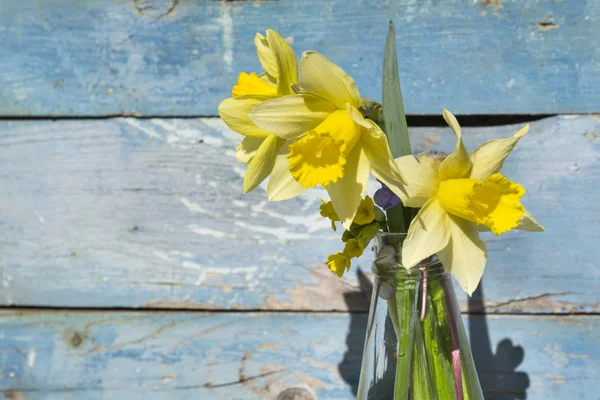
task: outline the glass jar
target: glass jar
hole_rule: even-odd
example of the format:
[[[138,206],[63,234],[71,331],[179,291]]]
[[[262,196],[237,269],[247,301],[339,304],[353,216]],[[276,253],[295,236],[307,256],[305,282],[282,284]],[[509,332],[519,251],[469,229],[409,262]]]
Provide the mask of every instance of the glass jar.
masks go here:
[[[373,263],[374,285],[371,301],[357,399],[362,400],[402,400],[407,399],[484,400],[449,273],[438,260],[437,256],[433,256],[410,269],[403,268],[401,261],[401,246],[406,234],[386,233],[380,232],[376,238],[375,259]]]

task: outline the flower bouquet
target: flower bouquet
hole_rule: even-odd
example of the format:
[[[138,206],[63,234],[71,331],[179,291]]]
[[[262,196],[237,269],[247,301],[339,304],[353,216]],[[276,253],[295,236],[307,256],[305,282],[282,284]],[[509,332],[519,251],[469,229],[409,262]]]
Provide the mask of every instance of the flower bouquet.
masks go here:
[[[453,276],[467,294],[471,295],[481,279],[486,263],[486,248],[478,233],[491,230],[496,236],[514,229],[532,231],[544,230],[519,202],[525,193],[524,187],[499,173],[505,159],[528,130],[527,125],[512,137],[484,143],[470,154],[463,145],[461,127],[452,113],[444,109],[443,117],[456,136],[456,149],[444,158],[422,153],[415,157],[412,153],[399,80],[394,25],[390,23],[384,51],[382,103],[362,97],[353,79],[339,67],[314,50],[304,52],[299,63],[289,44],[275,31],[267,30],[266,35],[256,34],[254,42],[264,73],[241,73],[230,97],[219,105],[219,114],[229,127],[244,136],[236,151],[236,158],[247,165],[242,187],[246,194],[268,178],[268,199],[274,201],[290,199],[319,184],[330,196],[320,207],[321,216],[330,220],[334,232],[341,223],[343,249],[329,256],[326,262],[329,269],[341,278],[350,268],[352,259],[360,257],[370,242],[376,237],[373,271],[375,278],[358,397],[364,399],[483,399],[481,390],[449,277]],[[364,195],[371,174],[382,184],[373,197]]]

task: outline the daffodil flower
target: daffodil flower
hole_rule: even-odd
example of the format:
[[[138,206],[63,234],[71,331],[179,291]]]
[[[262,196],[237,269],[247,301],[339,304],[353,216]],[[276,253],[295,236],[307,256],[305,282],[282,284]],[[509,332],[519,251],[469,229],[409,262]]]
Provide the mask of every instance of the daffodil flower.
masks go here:
[[[296,182],[290,174],[287,159],[289,142],[255,125],[249,116],[252,109],[265,101],[287,95],[292,94],[292,85],[297,83],[297,62],[295,54],[287,42],[275,31],[267,29],[266,36],[256,33],[255,41],[258,57],[265,72],[258,75],[253,72],[249,74],[244,72],[240,73],[237,84],[232,88],[232,97],[225,100],[219,105],[218,111],[220,116],[229,127],[245,137],[236,149],[236,158],[240,161],[248,164],[243,183],[244,194],[251,191],[271,174],[267,189],[269,198],[283,199],[293,197],[303,192],[305,188]]]
[[[478,285],[485,267],[487,255],[485,246],[478,236],[479,231],[490,230],[497,235],[515,229],[530,231],[544,231],[543,227],[525,210],[520,201],[525,192],[522,186],[509,180],[499,173],[505,159],[528,130],[527,125],[510,138],[486,142],[469,155],[462,142],[461,129],[454,115],[444,109],[444,117],[458,139],[455,151],[442,161],[423,153],[416,159],[412,156],[406,156],[396,159],[396,163],[403,172],[408,182],[407,186],[386,184],[401,198],[404,205],[421,209],[411,224],[402,248],[402,263],[408,269],[425,259],[436,253],[441,262],[455,277],[466,292],[471,295]]]
[[[326,188],[336,212],[345,228],[349,228],[357,211],[372,168],[374,175],[384,183],[389,181],[402,182],[404,178],[393,160],[386,137],[376,123],[363,117],[358,110],[361,105],[361,97],[354,80],[340,68],[317,52],[304,52],[299,67],[300,73],[299,84],[296,88],[297,94],[285,96],[262,102],[251,109],[250,118],[259,128],[270,132],[285,140],[290,140],[288,160],[290,173],[295,180],[304,187],[314,187],[319,184]]]

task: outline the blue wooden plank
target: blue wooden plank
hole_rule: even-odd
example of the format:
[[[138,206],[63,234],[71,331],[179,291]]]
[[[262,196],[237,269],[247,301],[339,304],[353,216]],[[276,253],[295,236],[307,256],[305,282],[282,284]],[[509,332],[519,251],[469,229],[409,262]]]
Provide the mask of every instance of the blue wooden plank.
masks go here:
[[[366,319],[366,314],[216,313],[30,312],[4,311],[0,314],[0,391],[5,398],[35,400],[164,399],[273,399],[286,388],[301,387],[315,392],[320,400],[352,398],[358,379]],[[487,400],[523,398],[531,400],[573,399],[596,400],[600,373],[600,319],[596,317],[495,316],[487,318],[491,333],[488,343],[476,342],[473,347]],[[469,324],[480,325],[482,316],[471,316]]]
[[[267,202],[263,186],[246,196],[241,193],[244,166],[234,159],[233,151],[240,137],[226,128],[220,119],[110,119],[79,121],[0,121],[0,305],[43,305],[63,307],[158,307],[220,309],[362,310],[368,307],[355,278],[356,267],[369,271],[370,256],[360,259],[346,279],[340,280],[320,263],[340,248],[339,237],[318,213],[322,191],[312,191],[287,202]],[[513,232],[502,236],[484,235],[490,253],[484,280],[487,309],[492,312],[600,312],[597,289],[600,285],[596,246],[600,241],[600,214],[597,199],[600,186],[599,149],[600,119],[590,116],[548,118],[531,124],[530,133],[519,144],[503,168],[506,175],[528,188],[523,203],[549,230],[540,234]],[[419,128],[410,130],[415,151],[449,152],[454,148],[454,136],[448,128]],[[464,139],[469,150],[487,140],[511,136],[519,126],[465,128]],[[373,182],[370,193],[378,186]]]
[[[438,114],[445,106],[458,114],[547,113],[591,112],[600,111],[600,0],[468,1],[424,1],[400,0],[377,2],[362,0],[327,1],[311,0],[220,2],[211,1],[189,2],[170,0],[109,1],[105,0],[3,0],[0,20],[0,115],[25,116],[83,116],[125,114],[164,116],[215,116],[218,103],[225,98],[240,71],[255,70],[259,67],[252,42],[255,33],[272,27],[289,38],[296,53],[310,49],[320,51],[347,70],[356,80],[364,96],[379,99],[381,91],[381,65],[384,39],[389,18],[395,18],[399,38],[398,51],[407,111],[411,114]]]

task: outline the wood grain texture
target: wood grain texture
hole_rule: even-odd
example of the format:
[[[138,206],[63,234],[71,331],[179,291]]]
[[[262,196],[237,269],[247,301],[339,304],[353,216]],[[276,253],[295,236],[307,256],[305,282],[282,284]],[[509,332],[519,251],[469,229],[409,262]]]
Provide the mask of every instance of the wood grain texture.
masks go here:
[[[296,386],[314,390],[321,400],[350,398],[358,380],[366,314],[238,313],[143,313],[31,312],[3,311],[0,315],[0,392],[5,398],[34,400],[167,399],[273,399],[286,388]],[[597,399],[597,384],[600,377],[600,318],[581,316],[497,316],[488,318],[491,335],[488,349],[473,346],[476,357],[488,352],[492,357],[478,367],[487,400],[515,399],[517,394],[526,393],[527,400],[578,399]],[[470,323],[478,323],[482,316],[471,316]],[[352,323],[364,328],[348,330]]]
[[[267,203],[263,186],[248,195],[241,194],[243,167],[232,155],[240,137],[226,128],[220,119],[138,119],[120,118],[103,120],[0,121],[0,305],[76,307],[133,307],[288,310],[368,310],[368,301],[354,275],[357,270],[369,271],[369,255],[358,261],[345,279],[339,280],[320,263],[340,248],[339,237],[318,214],[319,198],[326,194],[315,190],[291,201]],[[512,232],[503,236],[484,235],[489,251],[488,267],[484,276],[486,308],[491,313],[584,313],[600,311],[597,248],[600,238],[600,214],[597,199],[600,186],[599,149],[600,120],[594,116],[560,117],[536,121],[506,163],[502,172],[528,189],[523,204],[548,228],[546,233]],[[454,136],[448,128],[410,129],[414,151],[449,152],[454,148]],[[483,141],[512,135],[519,126],[465,128],[464,141],[470,150]],[[379,186],[374,181],[369,192]]]
[[[379,99],[381,94],[381,66],[387,23],[393,17],[398,28],[398,50],[406,109],[409,114],[439,114],[443,107],[452,107],[456,114],[516,114],[596,112],[600,109],[600,0],[536,0],[525,2],[510,0],[469,0],[433,1],[391,0],[374,2],[366,0],[239,1],[113,0],[3,0],[0,18],[0,116],[85,116],[122,114],[164,116],[214,116],[219,102],[228,96],[239,72],[259,69],[253,42],[254,34],[272,28],[289,38],[295,51],[315,50],[321,52],[348,71],[356,80],[363,96]]]

